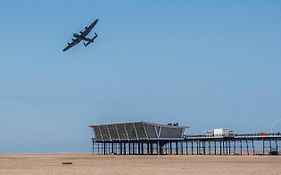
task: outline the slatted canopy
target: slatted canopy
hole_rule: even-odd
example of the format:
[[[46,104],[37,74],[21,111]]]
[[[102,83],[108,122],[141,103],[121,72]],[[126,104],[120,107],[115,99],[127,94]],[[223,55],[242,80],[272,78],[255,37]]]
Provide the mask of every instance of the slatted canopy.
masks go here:
[[[129,122],[127,123],[118,123],[94,125],[89,126],[93,128],[94,134],[94,138],[95,138],[97,142],[107,142],[130,141],[134,141],[167,140],[176,140],[183,139],[183,135],[185,128],[189,128],[187,127],[182,126],[166,125],[153,123],[143,122]]]

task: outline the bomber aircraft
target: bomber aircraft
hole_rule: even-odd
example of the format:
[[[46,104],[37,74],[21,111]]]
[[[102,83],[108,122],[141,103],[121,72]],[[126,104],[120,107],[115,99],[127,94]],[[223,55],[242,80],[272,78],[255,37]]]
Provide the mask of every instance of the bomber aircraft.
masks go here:
[[[87,36],[91,31],[97,23],[98,21],[98,19],[96,19],[90,26],[86,26],[83,28],[85,28],[84,32],[82,29],[79,34],[75,33],[73,35],[74,38],[72,38],[72,42],[68,43],[68,46],[62,50],[65,52],[66,51],[77,44],[82,40],[84,41],[84,45],[85,47],[89,45],[90,43],[94,42],[94,41],[98,35],[95,32],[95,36],[92,38],[88,38]]]

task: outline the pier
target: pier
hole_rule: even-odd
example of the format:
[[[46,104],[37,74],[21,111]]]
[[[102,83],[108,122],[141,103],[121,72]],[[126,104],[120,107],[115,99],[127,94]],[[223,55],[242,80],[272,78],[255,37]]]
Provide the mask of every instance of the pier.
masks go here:
[[[258,134],[235,134],[230,137],[220,137],[201,135],[184,135],[184,129],[189,127],[165,125],[143,122],[134,122],[130,123],[124,123],[100,125],[92,125],[96,137],[92,139],[92,144],[93,154],[101,154],[108,155],[106,154],[123,155],[275,155],[279,154],[279,147],[281,140],[281,133],[263,133],[262,135]]]

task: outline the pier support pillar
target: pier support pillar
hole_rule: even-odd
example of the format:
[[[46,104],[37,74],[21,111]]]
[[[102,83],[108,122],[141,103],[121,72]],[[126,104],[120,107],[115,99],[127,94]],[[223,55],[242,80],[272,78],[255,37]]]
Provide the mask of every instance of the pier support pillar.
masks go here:
[[[246,144],[247,154],[249,155],[248,140],[246,140]]]
[[[176,155],[178,155],[178,141],[174,142],[176,143]]]
[[[275,142],[276,148],[277,153],[279,153],[278,142],[276,138]]]
[[[186,141],[186,155],[188,155],[188,141]]]
[[[222,155],[222,141],[218,142],[220,143],[219,147],[220,146],[219,150],[220,148],[220,155]]]
[[[228,146],[229,150],[228,151],[230,152],[227,154],[231,155],[231,141],[230,140],[228,145],[229,147]]]
[[[153,155],[153,146],[154,146],[152,142],[150,144],[150,155]]]
[[[201,144],[201,148],[202,152],[199,152],[204,155],[205,155],[205,151],[206,153],[205,148],[205,141],[202,141]]]
[[[93,140],[92,151],[93,156],[95,152],[95,142]]]
[[[254,144],[254,140],[252,140],[252,147],[253,155],[255,155],[255,149]]]
[[[196,141],[196,153],[198,156],[199,152],[199,141]]]
[[[124,143],[124,152],[125,156],[127,153],[127,147],[126,149],[127,143]]]
[[[191,150],[193,156],[194,154],[194,142],[192,140],[191,145]]]
[[[138,150],[138,155],[142,154],[141,153],[140,148],[140,143],[139,141],[137,146]]]
[[[209,151],[209,155],[211,155],[211,141],[208,142]]]
[[[236,155],[236,141],[234,140],[233,150],[233,154]]]
[[[181,149],[181,155],[183,155],[183,141],[180,141]]]
[[[216,143],[218,142],[214,141],[214,150],[215,148],[214,152],[215,150],[215,156],[217,153]]]
[[[103,143],[103,153],[105,156],[106,152],[106,143]]]
[[[243,154],[242,141],[241,139],[240,141],[240,155],[242,155]]]

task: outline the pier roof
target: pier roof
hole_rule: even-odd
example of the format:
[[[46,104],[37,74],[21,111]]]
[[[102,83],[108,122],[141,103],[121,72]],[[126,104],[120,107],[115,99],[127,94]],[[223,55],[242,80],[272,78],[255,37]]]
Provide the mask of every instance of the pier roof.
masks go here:
[[[183,134],[184,134],[184,130],[189,127],[183,126],[168,125],[146,122],[141,121],[139,122],[130,122],[120,123],[98,124],[94,124],[89,126],[93,128],[96,141],[100,142],[121,141],[135,141],[160,140],[171,140],[184,139]]]

